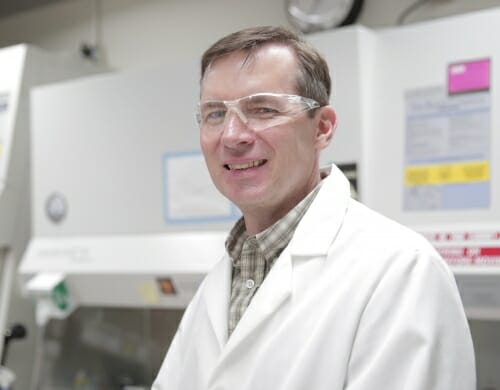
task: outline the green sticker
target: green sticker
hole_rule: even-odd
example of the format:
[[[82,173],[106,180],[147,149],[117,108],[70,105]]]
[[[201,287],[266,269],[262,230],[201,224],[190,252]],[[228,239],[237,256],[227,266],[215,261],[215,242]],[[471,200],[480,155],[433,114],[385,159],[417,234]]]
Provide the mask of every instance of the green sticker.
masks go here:
[[[59,309],[65,311],[68,307],[68,290],[66,285],[64,281],[61,281],[52,291],[51,297],[53,302]]]

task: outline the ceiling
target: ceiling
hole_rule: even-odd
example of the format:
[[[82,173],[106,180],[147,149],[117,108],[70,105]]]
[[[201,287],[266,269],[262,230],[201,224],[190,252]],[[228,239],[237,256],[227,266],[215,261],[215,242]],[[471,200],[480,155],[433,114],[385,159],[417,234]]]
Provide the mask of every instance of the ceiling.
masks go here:
[[[0,0],[0,19],[14,14],[20,12],[25,11],[41,6],[48,4],[57,2],[62,0]]]

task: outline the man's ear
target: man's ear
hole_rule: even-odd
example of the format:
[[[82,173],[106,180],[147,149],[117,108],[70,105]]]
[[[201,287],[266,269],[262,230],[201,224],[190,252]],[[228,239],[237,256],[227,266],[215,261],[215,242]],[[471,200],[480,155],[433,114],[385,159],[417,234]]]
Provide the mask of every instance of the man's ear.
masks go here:
[[[320,108],[319,109],[319,114],[317,129],[316,142],[316,146],[318,150],[322,150],[328,146],[335,132],[337,123],[336,113],[331,106],[325,106]]]

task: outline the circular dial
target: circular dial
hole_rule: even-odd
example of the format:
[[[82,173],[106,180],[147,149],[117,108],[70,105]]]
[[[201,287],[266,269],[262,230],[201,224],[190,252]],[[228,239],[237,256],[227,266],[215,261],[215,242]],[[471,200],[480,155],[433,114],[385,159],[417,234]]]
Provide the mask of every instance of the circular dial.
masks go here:
[[[313,32],[349,24],[353,23],[359,15],[362,7],[363,0],[285,0],[287,13],[292,23],[303,32]]]

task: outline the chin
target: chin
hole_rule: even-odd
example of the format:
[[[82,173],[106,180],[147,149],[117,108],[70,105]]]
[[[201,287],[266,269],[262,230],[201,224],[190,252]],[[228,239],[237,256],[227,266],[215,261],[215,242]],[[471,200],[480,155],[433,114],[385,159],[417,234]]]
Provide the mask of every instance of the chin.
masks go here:
[[[242,191],[240,187],[237,189],[226,189],[225,191],[221,191],[226,198],[227,198],[237,206],[256,203],[257,205],[263,197],[260,191]]]

